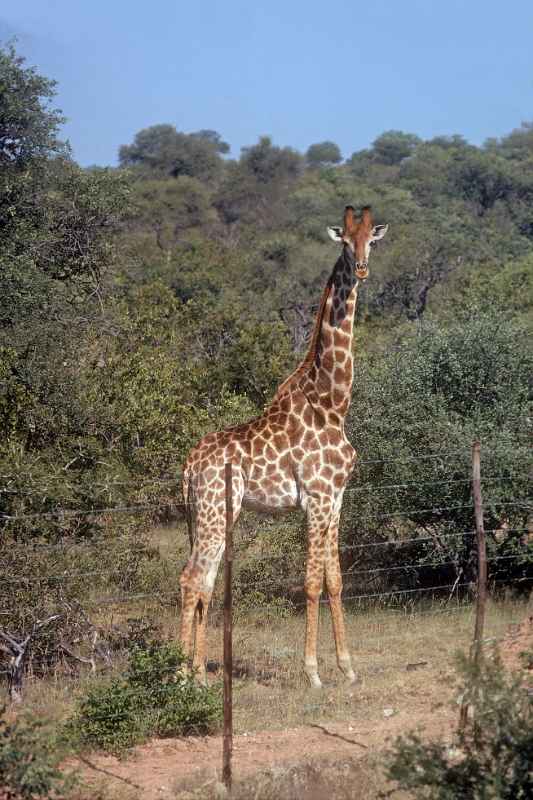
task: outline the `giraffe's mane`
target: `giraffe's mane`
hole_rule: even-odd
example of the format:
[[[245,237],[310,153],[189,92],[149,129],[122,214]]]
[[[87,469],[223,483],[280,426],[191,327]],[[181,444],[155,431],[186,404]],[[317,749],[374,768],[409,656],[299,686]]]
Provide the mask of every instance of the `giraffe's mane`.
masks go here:
[[[316,318],[315,324],[308,349],[306,355],[297,367],[279,387],[273,399],[278,398],[285,394],[297,385],[302,377],[315,360],[319,338],[327,302],[330,295],[334,277],[337,267],[337,261],[331,274],[323,291]]]

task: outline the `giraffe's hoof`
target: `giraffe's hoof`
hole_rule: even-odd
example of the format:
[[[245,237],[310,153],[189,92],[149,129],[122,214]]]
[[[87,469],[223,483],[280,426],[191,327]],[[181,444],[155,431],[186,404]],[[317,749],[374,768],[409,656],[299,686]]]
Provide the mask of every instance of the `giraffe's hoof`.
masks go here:
[[[351,685],[358,682],[359,680],[354,671],[351,664],[351,660],[348,656],[348,658],[340,659],[338,661],[338,666],[345,678],[346,685]]]
[[[305,660],[304,666],[304,670],[311,685],[312,689],[322,689],[322,683],[318,674],[318,667],[316,658],[309,658]]]
[[[312,689],[319,690],[323,688],[322,682],[317,672],[310,672],[306,671],[306,674]]]
[[[345,681],[348,686],[351,686],[355,684],[361,683],[361,680],[356,674],[353,670],[351,670],[345,673]]]

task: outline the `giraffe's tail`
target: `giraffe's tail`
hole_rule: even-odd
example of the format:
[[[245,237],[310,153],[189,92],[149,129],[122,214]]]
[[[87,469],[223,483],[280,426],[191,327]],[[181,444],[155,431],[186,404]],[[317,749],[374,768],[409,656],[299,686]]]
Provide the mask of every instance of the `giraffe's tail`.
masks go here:
[[[192,550],[196,537],[197,523],[197,516],[196,497],[194,476],[190,470],[186,474],[184,482],[184,496],[188,533],[191,550]]]

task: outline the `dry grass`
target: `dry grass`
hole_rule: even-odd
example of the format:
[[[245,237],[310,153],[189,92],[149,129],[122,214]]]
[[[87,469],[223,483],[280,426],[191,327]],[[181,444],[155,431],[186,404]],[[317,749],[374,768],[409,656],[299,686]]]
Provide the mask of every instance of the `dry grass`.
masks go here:
[[[347,758],[339,760],[320,759],[261,771],[233,783],[231,800],[325,800],[373,800],[390,787],[384,778],[375,757],[365,757],[356,760]],[[187,785],[182,783],[177,784],[175,788],[175,800],[224,800],[228,796],[223,785],[209,778],[203,781],[196,779],[194,784]],[[408,795],[399,791],[395,796],[397,800],[407,800]]]
[[[359,720],[382,720],[384,708],[392,708],[395,714],[402,710],[426,708],[436,712],[448,706],[454,682],[454,653],[469,648],[473,627],[473,609],[465,607],[448,611],[444,606],[426,607],[420,614],[415,611],[381,610],[347,613],[347,628],[354,664],[360,683],[349,688],[345,685],[337,668],[328,611],[324,605],[321,611],[319,665],[324,684],[323,692],[311,692],[301,669],[305,618],[301,615],[284,619],[265,619],[259,613],[237,622],[234,637],[234,653],[237,664],[250,671],[250,676],[235,680],[234,697],[234,721],[237,732],[289,727],[325,720],[347,721],[356,725]],[[525,604],[514,602],[489,603],[486,628],[487,638],[501,637],[510,622],[521,619],[525,612]],[[221,631],[212,628],[210,639],[210,656],[221,660]]]

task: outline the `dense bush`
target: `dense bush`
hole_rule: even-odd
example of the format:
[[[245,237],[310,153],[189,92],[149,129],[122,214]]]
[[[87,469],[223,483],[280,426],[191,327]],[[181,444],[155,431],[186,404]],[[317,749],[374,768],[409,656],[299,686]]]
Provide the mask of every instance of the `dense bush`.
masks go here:
[[[531,574],[532,546],[524,538],[528,522],[528,477],[532,456],[528,445],[530,392],[529,379],[533,365],[529,341],[522,326],[496,310],[484,312],[472,307],[469,314],[444,328],[427,322],[416,336],[407,337],[398,347],[357,360],[353,403],[347,430],[361,461],[356,482],[349,488],[344,501],[344,541],[356,546],[351,565],[395,566],[386,578],[392,586],[409,587],[467,582],[475,578],[475,545],[471,474],[471,444],[478,438],[481,442],[483,495],[491,577],[500,581],[526,580]],[[361,547],[366,541],[399,541],[398,547]],[[402,546],[401,541],[417,537],[421,542]],[[378,572],[373,576],[378,586],[384,575]],[[412,565],[411,569],[399,569],[403,564]]]
[[[519,678],[506,675],[499,657],[495,658],[478,667],[462,662],[464,684],[462,690],[465,697],[473,702],[473,719],[458,733],[457,740],[452,747],[441,741],[426,742],[416,733],[397,739],[388,768],[388,775],[402,789],[409,790],[415,798],[427,800],[527,800],[533,796],[533,699]]]
[[[152,736],[162,737],[205,734],[217,728],[221,718],[221,701],[218,688],[199,685],[185,669],[186,660],[179,649],[172,645],[153,642],[148,644],[135,644],[130,652],[128,668],[123,676],[117,677],[105,684],[93,684],[78,702],[77,712],[68,725],[69,733],[84,746],[118,752]]]

